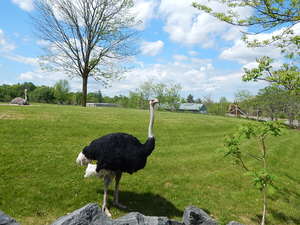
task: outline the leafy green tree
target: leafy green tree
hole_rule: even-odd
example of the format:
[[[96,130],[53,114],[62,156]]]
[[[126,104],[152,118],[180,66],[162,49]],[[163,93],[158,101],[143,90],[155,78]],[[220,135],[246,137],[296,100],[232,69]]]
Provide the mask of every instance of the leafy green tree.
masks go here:
[[[0,86],[0,101],[3,102],[8,102],[12,99],[11,94],[10,85],[8,85],[4,84]]]
[[[177,84],[172,84],[167,87],[166,88],[165,92],[165,96],[163,100],[163,103],[167,104],[169,109],[171,109],[171,111],[175,111],[178,110],[179,106],[180,98],[180,92],[182,88],[181,85]]]
[[[134,41],[137,33],[133,28],[137,23],[134,17],[130,12],[133,6],[133,0],[79,0],[75,1],[71,0],[36,0],[35,3],[36,12],[33,17],[33,21],[40,38],[48,42],[49,46],[46,50],[45,55],[42,59],[43,68],[50,70],[59,70],[68,74],[82,78],[82,106],[86,106],[88,79],[92,77],[107,86],[112,79],[119,78],[125,68],[120,61],[134,54],[135,45]]]
[[[118,96],[114,96],[112,100],[113,103],[120,105],[124,107],[129,107],[129,98],[126,96],[120,95]]]
[[[264,113],[267,117],[271,118],[271,120],[277,120],[280,113],[284,112],[284,108],[286,99],[287,92],[283,90],[280,88],[276,86],[268,86],[267,88],[261,89],[256,97],[257,100],[260,107]]]
[[[218,107],[218,111],[217,115],[221,115],[223,116],[227,113],[230,102],[225,98],[227,97],[222,97],[220,98],[218,103],[216,103]]]
[[[175,84],[171,83],[172,84],[167,85],[163,83],[155,83],[152,81],[148,81],[144,83],[135,91],[137,92],[131,92],[129,96],[129,100],[130,99],[134,98],[138,108],[147,108],[149,107],[148,102],[149,99],[154,97],[159,99],[161,105],[163,105],[168,109],[174,111],[178,109],[180,100],[180,93],[181,87],[179,84]]]
[[[267,212],[267,200],[268,192],[273,185],[273,176],[269,172],[268,163],[268,159],[269,149],[266,144],[266,140],[271,136],[277,136],[281,135],[281,124],[276,122],[264,122],[260,123],[249,123],[241,127],[234,135],[230,136],[225,139],[225,156],[230,156],[236,164],[242,168],[247,174],[252,176],[254,185],[261,191],[263,200],[263,207],[261,225],[265,224]],[[258,145],[257,147],[257,151],[253,152],[244,148],[241,144],[247,140],[254,139]],[[249,159],[257,161],[257,164],[253,165],[253,163],[248,162]]]
[[[87,98],[87,100],[88,102],[99,103],[103,102],[103,97],[101,92],[100,90],[97,92],[92,92],[88,93]]]
[[[21,84],[21,86],[23,90],[26,89],[27,89],[28,93],[29,92],[33,91],[36,87],[32,82],[23,82],[25,83]]]
[[[66,103],[68,99],[68,95],[69,89],[70,89],[69,84],[67,80],[58,80],[54,86],[54,95],[58,103],[63,104],[65,104]]]
[[[194,103],[194,100],[193,95],[189,94],[187,97],[187,102],[190,103]]]
[[[300,113],[300,95],[292,95],[288,93],[287,92],[284,98],[284,112],[287,116],[289,123],[290,126],[293,127],[294,127],[294,122],[298,117],[298,121],[299,121]]]
[[[16,97],[20,97],[24,98],[24,90],[27,89],[29,95],[33,90],[37,87],[31,82],[24,82],[23,84],[19,84],[9,85],[4,84],[0,86],[0,101],[9,102],[14,98]],[[28,95],[28,99],[30,99],[30,98]]]
[[[273,59],[271,59],[271,58],[266,56],[259,59],[257,59],[258,66],[256,68],[248,69],[246,68],[244,69],[245,73],[243,76],[243,80],[246,81],[254,81],[263,80],[269,82],[269,83],[277,85],[297,94],[300,94],[300,72],[298,67],[293,65],[285,64],[282,65],[280,69],[274,69],[272,65]]]
[[[55,88],[45,86],[41,86],[36,88],[30,93],[29,94],[30,99],[31,97],[31,101],[45,103],[53,103],[55,102],[54,89]]]
[[[240,107],[247,115],[247,116],[249,115],[251,110],[251,106],[253,106],[252,102],[253,96],[248,90],[240,90],[234,94],[235,96],[235,102],[237,102]]]
[[[131,108],[145,108],[145,107],[147,103],[147,101],[145,100],[143,95],[139,92],[130,92],[129,95],[129,99],[128,106]]]
[[[249,92],[251,91],[245,90],[239,90],[241,91],[237,91],[234,95],[235,95],[235,101],[238,102],[242,102],[252,98],[254,96]]]

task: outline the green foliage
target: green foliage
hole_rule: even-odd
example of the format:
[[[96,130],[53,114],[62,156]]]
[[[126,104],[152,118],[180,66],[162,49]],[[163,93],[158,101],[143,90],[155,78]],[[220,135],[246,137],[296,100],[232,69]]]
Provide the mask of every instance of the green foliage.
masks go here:
[[[204,100],[204,103],[206,107],[209,114],[224,116],[228,113],[228,108],[230,104],[226,98],[225,97],[221,97],[219,101],[220,102],[215,102]]]
[[[99,90],[98,92],[92,93],[94,92],[88,93],[87,98],[87,102],[98,103],[104,102],[103,101],[103,97],[101,91]]]
[[[273,186],[273,177],[268,171],[267,163],[268,161],[268,152],[269,150],[266,146],[266,139],[272,136],[276,137],[281,135],[282,129],[282,124],[278,122],[263,122],[261,123],[249,123],[244,125],[240,127],[237,133],[225,139],[225,156],[231,156],[236,164],[242,168],[247,171],[246,175],[251,175],[253,178],[253,182],[254,186],[260,190],[263,194],[263,203],[264,209],[262,215],[263,215],[261,225],[265,224],[266,211],[267,201],[267,191],[269,186]],[[241,143],[246,139],[255,139],[258,144],[256,153],[249,152],[245,150],[241,151]],[[245,162],[246,156],[250,156],[250,157],[259,163],[254,165]]]
[[[68,99],[68,95],[69,89],[70,89],[69,84],[67,80],[58,80],[54,86],[54,94],[55,98],[59,104],[66,104],[66,103]]]
[[[13,98],[17,97],[21,97],[24,98],[24,91],[26,88],[28,92],[34,91],[36,87],[33,83],[29,82],[26,82],[22,84],[6,85],[7,84],[0,85],[0,102],[10,102]],[[29,99],[30,101],[30,96]]]
[[[31,99],[33,102],[50,103],[54,103],[55,101],[54,88],[45,86],[39,86],[41,87],[37,87],[34,91],[29,93],[29,95]]]
[[[228,102],[213,102],[209,103],[204,103],[204,104],[206,107],[209,114],[216,115],[225,116],[226,112],[227,114],[228,108],[230,103]]]
[[[251,69],[244,68],[245,75],[244,73],[243,77],[243,81],[254,81],[263,80],[279,86],[284,88],[287,90],[294,92],[295,94],[299,94],[300,92],[300,72],[298,67],[294,65],[283,64],[280,69],[274,70],[272,64],[273,60],[269,57],[265,56],[258,59],[257,58],[258,67]]]
[[[161,105],[164,105],[164,108],[169,110],[174,111],[179,107],[181,86],[179,84],[175,84],[171,83],[172,84],[167,85],[163,83],[155,83],[152,81],[148,81],[144,83],[134,92],[130,92],[129,97],[130,103],[129,105],[134,108],[144,108],[144,109],[148,108],[148,100],[151,98],[155,98],[159,99]]]
[[[192,95],[190,93],[187,97],[187,102],[190,103],[194,103],[194,99]]]

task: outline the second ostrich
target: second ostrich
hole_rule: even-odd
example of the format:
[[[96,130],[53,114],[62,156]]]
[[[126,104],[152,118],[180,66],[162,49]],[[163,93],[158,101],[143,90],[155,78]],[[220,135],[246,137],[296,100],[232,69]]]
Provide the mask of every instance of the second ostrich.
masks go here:
[[[119,203],[119,182],[124,171],[131,174],[145,167],[147,161],[147,157],[151,154],[155,146],[155,140],[153,132],[154,116],[154,107],[159,101],[156,99],[149,101],[150,111],[150,119],[148,131],[148,138],[146,142],[142,143],[135,137],[129,134],[123,133],[114,133],[103,136],[93,141],[80,152],[76,160],[77,164],[82,165],[86,165],[93,160],[97,160],[97,165],[89,164],[86,171],[85,177],[92,176],[96,176],[103,177],[104,181],[104,195],[103,200],[102,209],[109,217],[111,215],[107,207],[107,197],[108,187],[114,177],[115,179],[114,203],[117,207],[124,208],[126,207]]]
[[[25,105],[29,105],[27,94],[27,89],[25,89],[24,92],[24,97],[25,97],[24,99],[20,97],[17,97],[12,100],[11,100],[10,104]]]

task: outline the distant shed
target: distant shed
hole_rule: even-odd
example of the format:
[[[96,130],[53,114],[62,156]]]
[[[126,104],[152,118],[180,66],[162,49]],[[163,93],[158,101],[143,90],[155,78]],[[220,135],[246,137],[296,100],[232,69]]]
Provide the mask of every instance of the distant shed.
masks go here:
[[[89,107],[119,107],[119,105],[118,104],[108,103],[86,103],[86,106]]]
[[[183,111],[194,112],[206,114],[207,113],[207,109],[205,105],[204,104],[188,103],[181,103],[179,107],[179,111]]]

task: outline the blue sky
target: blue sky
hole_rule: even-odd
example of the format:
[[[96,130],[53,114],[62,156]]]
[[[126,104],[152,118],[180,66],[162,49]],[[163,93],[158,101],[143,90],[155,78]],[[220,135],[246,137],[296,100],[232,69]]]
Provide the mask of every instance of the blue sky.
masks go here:
[[[277,64],[283,60],[278,49],[272,47],[256,49],[248,49],[240,39],[241,35],[241,28],[232,26],[218,21],[212,17],[191,7],[192,0],[135,0],[135,6],[133,12],[142,23],[136,29],[141,32],[141,41],[139,45],[140,53],[133,58],[135,67],[125,74],[122,80],[112,82],[111,87],[105,88],[98,82],[91,79],[87,90],[92,91],[101,90],[103,94],[111,96],[121,94],[126,95],[140,86],[143,82],[151,80],[157,82],[181,84],[182,88],[181,96],[185,97],[190,93],[196,98],[208,96],[216,100],[223,96],[230,100],[234,100],[234,94],[240,90],[248,90],[254,94],[263,87],[264,83],[242,82],[243,67],[255,67],[255,58],[260,56],[267,55],[276,59]],[[41,49],[43,42],[34,35],[34,29],[31,23],[30,14],[34,13],[33,0],[0,0],[0,84],[8,84],[21,83],[30,81],[38,85],[54,85],[59,79],[68,79],[73,91],[81,91],[81,79],[71,79],[62,72],[46,72],[41,70],[38,63],[38,57],[43,54]],[[251,15],[251,9],[237,9],[243,15]],[[255,38],[262,39],[269,37],[273,34],[260,34]],[[211,6],[217,9],[223,9],[221,5],[210,2]]]

